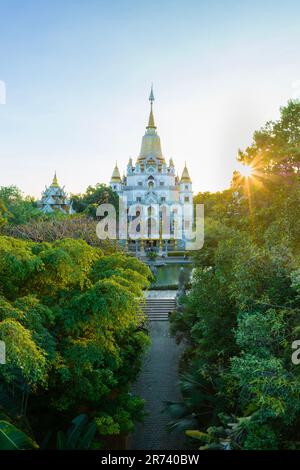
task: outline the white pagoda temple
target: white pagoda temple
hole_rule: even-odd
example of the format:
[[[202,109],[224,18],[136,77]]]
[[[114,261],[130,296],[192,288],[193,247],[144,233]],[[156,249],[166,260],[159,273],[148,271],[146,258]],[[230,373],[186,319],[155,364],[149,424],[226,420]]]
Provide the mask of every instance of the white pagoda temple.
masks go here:
[[[44,192],[42,193],[42,197],[40,201],[38,201],[38,206],[42,212],[47,213],[51,213],[57,211],[61,212],[64,214],[72,214],[75,212],[72,207],[72,202],[68,198],[67,194],[65,191],[64,187],[60,187],[58,183],[56,172],[55,172],[53,180],[50,186],[45,188]]]
[[[148,222],[151,222],[152,229],[156,226],[156,234],[152,232],[150,235],[139,242],[130,242],[134,245],[139,244],[142,249],[147,247],[159,247],[161,251],[167,251],[168,248],[174,249],[184,249],[185,245],[184,241],[178,241],[174,239],[174,223],[171,230],[170,237],[168,240],[161,235],[160,223],[162,207],[167,206],[177,205],[181,206],[188,205],[192,207],[193,201],[192,182],[186,164],[183,170],[181,178],[177,177],[174,163],[172,157],[167,164],[162,152],[160,138],[157,133],[153,111],[153,104],[154,100],[153,87],[149,96],[150,106],[150,113],[147,127],[143,137],[140,152],[135,164],[131,157],[128,162],[126,176],[121,177],[119,169],[116,162],[110,182],[110,185],[113,191],[117,192],[120,198],[125,198],[127,203],[127,207],[141,205],[145,206]],[[160,207],[160,213],[155,213],[154,207]]]

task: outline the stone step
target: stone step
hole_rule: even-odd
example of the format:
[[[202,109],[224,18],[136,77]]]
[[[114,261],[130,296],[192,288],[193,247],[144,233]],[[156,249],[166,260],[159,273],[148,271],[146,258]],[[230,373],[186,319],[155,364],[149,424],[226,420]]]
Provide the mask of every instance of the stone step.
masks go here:
[[[142,306],[147,306],[153,308],[166,307],[170,307],[175,308],[176,304],[174,303],[145,303],[147,304],[142,304]]]
[[[146,304],[148,305],[141,305],[142,308],[149,308],[158,309],[163,308],[167,309],[168,308],[172,308],[172,309],[176,308],[176,305],[174,304],[166,304],[156,305],[152,305]]]
[[[173,311],[167,310],[154,311],[148,310],[148,311],[144,311],[143,313],[149,315],[154,315],[152,316],[157,315],[155,316],[160,315],[167,315]]]
[[[147,298],[143,304],[142,302],[141,308],[143,313],[148,321],[168,321],[170,313],[176,309],[176,303],[175,299],[167,299],[151,298]]]
[[[149,321],[153,322],[158,321],[168,321],[168,317],[156,318],[157,317],[153,318],[149,317],[147,318],[148,320]]]
[[[176,304],[174,303],[148,303],[144,304],[141,305],[147,305],[147,306],[155,308],[160,307],[172,307],[172,308],[176,306]]]
[[[174,309],[175,307],[175,305],[167,305],[155,306],[151,306],[147,305],[145,306],[141,306],[142,309],[146,309],[150,310],[148,309],[159,310],[163,309],[165,310],[170,309]]]
[[[159,311],[155,312],[151,311],[144,311],[143,314],[149,317],[150,316],[167,316],[171,313],[173,312],[168,310],[166,311]]]
[[[153,306],[145,305],[147,306],[142,306],[140,307],[144,310],[148,310],[152,309],[153,310],[166,310],[171,309],[171,310],[175,309],[176,306],[174,305],[165,305],[157,306]]]
[[[155,312],[151,311],[144,311],[143,314],[149,316],[151,315],[154,316],[164,315],[167,316],[171,313],[173,312],[171,311],[168,310],[164,311],[159,311]]]
[[[154,321],[160,321],[165,320],[163,321],[168,321],[169,317],[168,315],[147,315],[147,320]]]
[[[151,306],[145,306],[147,307],[141,306],[142,310],[151,310],[155,311],[166,310],[164,311],[169,310],[174,310],[175,308],[175,306],[160,306],[152,307],[154,306],[149,307]]]
[[[146,303],[148,304],[144,304],[140,305],[143,307],[154,308],[175,308],[176,306],[176,304],[174,303],[166,303],[156,304],[152,304]]]

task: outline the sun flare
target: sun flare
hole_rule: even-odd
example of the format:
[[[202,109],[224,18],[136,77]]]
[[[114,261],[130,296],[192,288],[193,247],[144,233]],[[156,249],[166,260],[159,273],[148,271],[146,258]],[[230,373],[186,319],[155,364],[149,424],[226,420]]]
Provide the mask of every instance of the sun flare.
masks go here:
[[[242,177],[247,178],[249,178],[253,176],[253,168],[249,165],[240,165],[242,166],[238,170]]]

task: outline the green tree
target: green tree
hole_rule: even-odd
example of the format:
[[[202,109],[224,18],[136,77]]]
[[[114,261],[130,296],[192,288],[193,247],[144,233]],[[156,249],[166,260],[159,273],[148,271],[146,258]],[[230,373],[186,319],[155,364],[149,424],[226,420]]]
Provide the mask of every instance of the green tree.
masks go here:
[[[130,432],[135,418],[142,417],[142,401],[129,393],[131,383],[139,372],[142,354],[148,343],[148,337],[143,328],[140,304],[143,289],[149,285],[151,277],[150,270],[136,259],[122,254],[104,255],[100,249],[91,247],[82,240],[65,239],[49,243],[37,243],[0,236],[0,260],[1,265],[0,284],[0,339],[6,343],[7,361],[0,369],[1,381],[0,393],[3,412],[23,431],[30,435],[34,433],[38,442],[42,442],[49,429],[54,432],[65,429],[65,423],[84,412],[90,420],[97,419],[97,434],[109,435],[109,428],[104,428],[113,420],[115,433]],[[55,448],[55,441],[49,444]]]
[[[113,204],[118,213],[118,206],[119,200],[118,196],[110,187],[99,183],[95,186],[89,186],[84,194],[77,194],[72,195],[73,206],[75,211],[79,213],[83,212],[84,213],[89,216],[96,218],[96,212],[97,208],[100,204],[107,203]]]
[[[291,361],[291,343],[299,337],[300,306],[299,257],[300,228],[299,197],[300,102],[290,102],[281,111],[280,120],[268,124],[254,135],[253,143],[243,152],[239,151],[239,160],[253,168],[252,176],[246,178],[235,172],[230,189],[218,194],[203,193],[196,196],[195,200],[206,204],[207,230],[203,250],[194,254],[195,270],[191,291],[183,300],[183,309],[172,316],[172,330],[179,340],[185,338],[188,344],[181,363],[182,371],[181,386],[184,400],[180,405],[168,404],[173,418],[173,427],[178,425],[194,443],[202,449],[283,449],[299,447],[300,370]]]
[[[33,198],[29,197],[24,197],[19,189],[15,186],[10,186],[8,187],[0,187],[0,222],[2,217],[7,221],[5,222],[15,225],[25,223],[32,219],[37,218],[41,216],[41,212],[39,211]]]

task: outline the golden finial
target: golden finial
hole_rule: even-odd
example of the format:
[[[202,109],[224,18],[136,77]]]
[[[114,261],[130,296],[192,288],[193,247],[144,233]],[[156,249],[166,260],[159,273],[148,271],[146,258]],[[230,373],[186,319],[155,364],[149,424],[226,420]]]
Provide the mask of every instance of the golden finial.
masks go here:
[[[152,83],[150,93],[149,100],[151,104],[151,106],[149,118],[147,129],[150,128],[156,129],[155,122],[154,123],[153,107],[153,103],[155,99],[154,96],[153,89],[153,85]]]
[[[153,82],[151,85],[151,89],[150,93],[149,100],[151,104],[151,107],[155,99],[154,97],[153,88]]]
[[[56,171],[55,170],[53,181],[51,186],[53,186],[58,187],[59,185],[58,183]]]
[[[117,161],[116,161],[114,170],[112,176],[111,181],[116,182],[120,182],[121,180],[121,176],[118,168]]]
[[[180,182],[183,183],[191,183],[191,179],[186,165],[186,161],[185,164],[181,178]]]

